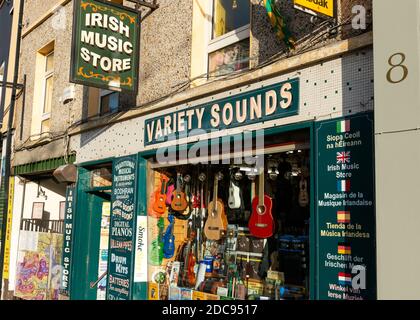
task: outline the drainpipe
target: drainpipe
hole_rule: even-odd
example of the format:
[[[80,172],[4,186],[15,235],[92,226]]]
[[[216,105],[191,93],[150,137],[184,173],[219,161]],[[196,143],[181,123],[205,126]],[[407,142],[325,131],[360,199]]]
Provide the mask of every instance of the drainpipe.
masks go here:
[[[6,233],[6,227],[8,215],[9,184],[11,171],[11,153],[12,131],[13,122],[16,99],[16,91],[18,83],[19,64],[21,40],[24,5],[24,0],[20,0],[19,9],[18,25],[17,34],[15,56],[14,74],[12,90],[11,101],[8,118],[8,122],[6,142],[6,150],[4,167],[5,169],[4,183],[5,191],[5,199],[1,235],[0,267],[0,297],[2,296],[3,278],[3,269]]]

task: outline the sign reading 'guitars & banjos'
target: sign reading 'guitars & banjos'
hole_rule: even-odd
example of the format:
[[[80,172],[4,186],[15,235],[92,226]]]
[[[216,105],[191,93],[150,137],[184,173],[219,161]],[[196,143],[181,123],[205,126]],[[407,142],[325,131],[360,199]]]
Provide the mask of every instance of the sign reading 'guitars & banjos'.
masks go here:
[[[95,0],[75,0],[74,5],[73,46],[70,81],[84,85],[119,91],[130,91],[134,93],[137,89],[138,77],[139,17],[138,13],[130,9],[107,2]]]
[[[297,115],[299,110],[299,79],[295,78],[287,81],[278,83],[258,89],[216,100],[211,99],[208,103],[197,105],[186,109],[178,108],[181,110],[145,120],[144,141],[145,146],[167,141],[173,139],[197,135],[214,131],[238,127],[251,124]]]

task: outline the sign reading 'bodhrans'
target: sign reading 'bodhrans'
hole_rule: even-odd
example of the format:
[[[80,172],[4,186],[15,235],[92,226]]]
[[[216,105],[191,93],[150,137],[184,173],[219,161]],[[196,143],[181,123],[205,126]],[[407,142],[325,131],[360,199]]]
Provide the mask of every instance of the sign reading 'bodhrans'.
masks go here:
[[[110,3],[96,0],[75,0],[74,5],[73,38],[73,49],[70,81],[84,85],[120,91],[137,91],[138,81],[138,49],[140,24],[138,13],[134,10]]]

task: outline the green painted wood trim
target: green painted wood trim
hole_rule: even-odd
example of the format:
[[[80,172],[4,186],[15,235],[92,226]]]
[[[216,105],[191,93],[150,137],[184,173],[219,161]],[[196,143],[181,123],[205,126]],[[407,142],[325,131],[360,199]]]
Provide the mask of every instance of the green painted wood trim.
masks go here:
[[[315,182],[317,178],[315,175],[316,158],[315,149],[315,125],[312,121],[310,129],[310,192],[310,221],[309,248],[310,252],[309,259],[309,264],[310,270],[309,275],[310,279],[309,286],[310,300],[314,300],[318,299],[317,290],[316,265],[317,265],[316,261],[317,257],[316,250],[318,246],[316,234],[317,234],[316,225],[317,218],[315,215],[315,208],[316,194],[315,190],[316,184]]]
[[[137,216],[147,216],[147,160],[139,156],[138,159],[138,163],[137,192]],[[132,300],[147,300],[148,292],[147,282],[137,282],[133,282],[132,296]],[[134,269],[131,276],[134,281]],[[133,258],[135,264],[135,255]]]
[[[61,157],[57,158],[53,158],[36,162],[16,166],[12,168],[12,175],[20,175],[40,173],[45,172],[49,172],[54,170],[60,166],[66,164],[65,157]],[[77,155],[73,154],[68,156],[68,163],[72,164],[76,161],[76,156]]]

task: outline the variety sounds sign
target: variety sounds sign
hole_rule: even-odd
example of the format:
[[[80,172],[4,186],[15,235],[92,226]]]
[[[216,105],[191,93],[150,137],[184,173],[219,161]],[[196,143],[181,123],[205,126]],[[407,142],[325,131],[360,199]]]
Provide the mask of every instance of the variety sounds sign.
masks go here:
[[[74,3],[73,46],[70,81],[75,83],[118,91],[127,91],[136,92],[138,84],[139,34],[140,28],[139,16],[137,12],[115,4],[94,0],[76,0]]]
[[[373,130],[373,113],[368,113],[360,115],[321,122],[316,124],[317,192],[317,224],[318,288],[317,293],[319,299],[356,300],[369,299],[376,299],[376,254],[374,174],[373,143],[374,139]]]
[[[218,100],[211,99],[210,102],[167,114],[145,120],[144,141],[145,146],[167,141],[173,139],[192,136],[219,130],[227,129],[275,119],[297,115],[299,110],[299,79],[295,78],[290,80],[240,94],[231,96]]]

